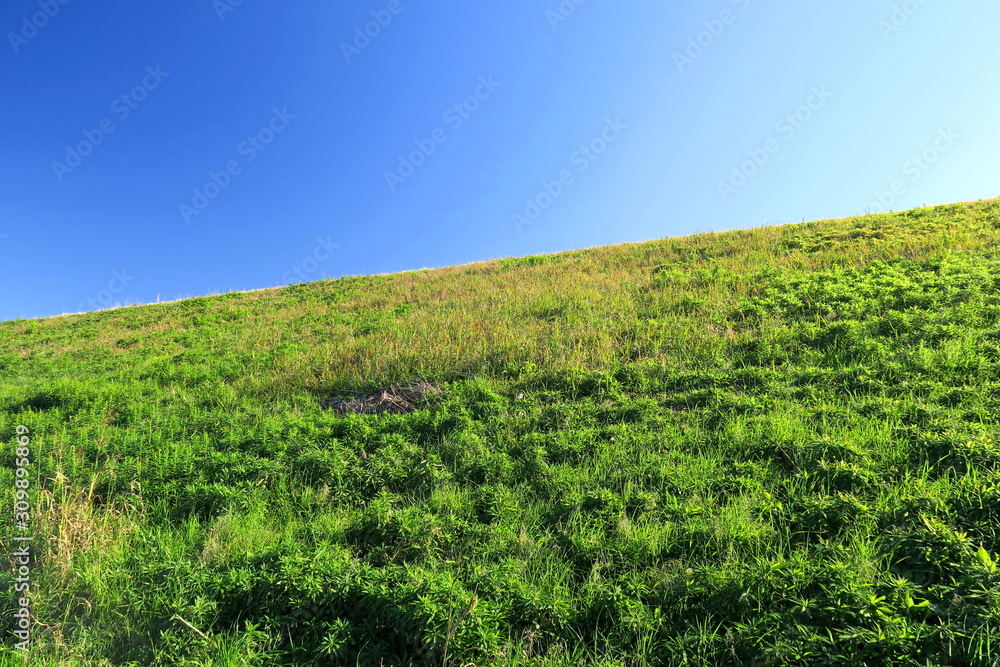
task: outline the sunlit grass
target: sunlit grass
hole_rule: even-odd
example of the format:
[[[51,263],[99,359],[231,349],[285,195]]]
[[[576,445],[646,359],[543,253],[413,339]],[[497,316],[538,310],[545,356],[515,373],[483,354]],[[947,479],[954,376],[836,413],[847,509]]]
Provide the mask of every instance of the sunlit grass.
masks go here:
[[[754,229],[372,277],[362,277],[0,325],[0,432],[24,423],[32,432],[33,520],[39,559],[32,568],[33,665],[936,665],[998,665],[1000,629],[1000,254],[1000,203],[993,200],[850,219]],[[321,408],[319,400],[417,380],[432,382],[443,389],[410,414],[346,415]],[[0,485],[13,489],[14,454],[6,447]],[[23,664],[8,636],[0,664]],[[4,599],[5,618],[18,607],[13,592]],[[16,529],[2,528],[5,548]]]

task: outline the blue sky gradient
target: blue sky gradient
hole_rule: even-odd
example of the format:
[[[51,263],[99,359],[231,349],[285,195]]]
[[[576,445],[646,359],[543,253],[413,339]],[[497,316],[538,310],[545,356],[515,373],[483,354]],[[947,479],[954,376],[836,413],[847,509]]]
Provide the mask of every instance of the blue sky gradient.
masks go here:
[[[409,0],[271,4],[230,0],[180,0],[146,3],[106,0],[97,7],[79,0],[11,0],[0,9],[0,87],[7,93],[0,112],[0,320],[38,317],[359,274],[382,273],[689,234],[995,197],[998,193],[1000,70],[1000,4],[985,1],[954,4],[925,0],[816,3],[727,0],[686,4],[648,1],[566,0],[420,3]]]

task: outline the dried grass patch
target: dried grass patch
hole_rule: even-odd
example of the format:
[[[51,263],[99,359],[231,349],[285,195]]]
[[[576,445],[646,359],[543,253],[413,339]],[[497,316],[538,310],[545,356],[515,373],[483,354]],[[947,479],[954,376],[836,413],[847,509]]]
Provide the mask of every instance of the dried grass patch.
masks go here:
[[[402,386],[393,385],[378,389],[372,393],[362,394],[352,397],[339,396],[320,399],[320,403],[323,408],[336,410],[342,414],[349,412],[360,414],[404,414],[414,412],[420,404],[424,402],[428,396],[436,396],[441,394],[441,389],[427,382],[420,381]]]

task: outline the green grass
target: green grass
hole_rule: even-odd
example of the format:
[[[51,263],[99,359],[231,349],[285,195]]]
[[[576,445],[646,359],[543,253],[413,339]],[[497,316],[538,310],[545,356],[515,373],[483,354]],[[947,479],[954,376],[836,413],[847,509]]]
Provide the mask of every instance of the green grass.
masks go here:
[[[33,640],[27,658],[13,649],[14,575],[3,571],[4,665],[441,665],[449,666],[1000,665],[1000,201],[990,200],[858,218],[728,232],[373,277],[362,277],[0,325],[0,489],[15,489],[15,427],[31,429],[32,534],[39,561],[31,566]],[[419,379],[443,389],[410,414],[344,415],[320,408],[321,399]],[[0,529],[6,554],[20,532],[6,520]]]

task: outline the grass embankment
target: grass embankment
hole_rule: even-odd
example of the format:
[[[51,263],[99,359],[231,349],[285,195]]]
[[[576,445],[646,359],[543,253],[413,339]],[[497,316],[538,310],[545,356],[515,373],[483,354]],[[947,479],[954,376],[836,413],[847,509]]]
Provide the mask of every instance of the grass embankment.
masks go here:
[[[713,234],[384,276],[355,278],[72,316],[0,324],[0,489],[14,489],[14,427],[30,428],[33,544],[31,665],[955,665],[996,666],[1000,652],[1000,202],[995,200],[859,218]],[[416,379],[442,389],[410,414],[348,415],[321,408],[320,401]],[[0,662],[23,664],[7,634]],[[4,521],[5,552],[20,532]],[[3,597],[5,619],[17,608],[14,594]]]

